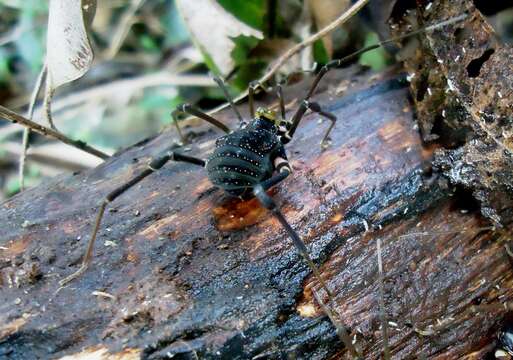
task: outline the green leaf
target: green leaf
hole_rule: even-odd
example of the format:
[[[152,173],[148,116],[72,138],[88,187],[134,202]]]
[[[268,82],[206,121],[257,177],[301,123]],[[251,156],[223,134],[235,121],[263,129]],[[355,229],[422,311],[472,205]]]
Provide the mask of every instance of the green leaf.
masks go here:
[[[263,39],[263,33],[259,31],[243,22],[226,10],[218,3],[214,0],[197,0],[193,1],[181,0],[177,0],[176,4],[186,24],[195,45],[204,54],[207,65],[214,71],[223,75],[229,74],[237,64],[232,57],[232,51],[238,46],[243,50],[237,50],[236,56],[240,57],[244,57],[248,47],[251,47],[251,42],[243,42],[239,41],[239,46],[234,40],[241,36]],[[215,71],[213,66],[215,63]]]
[[[185,24],[176,7],[175,1],[171,1],[168,7],[168,10],[162,18],[161,23],[162,26],[165,30],[165,47],[175,47],[189,41],[190,37]]]
[[[260,40],[254,37],[239,36],[231,39],[236,44],[231,53],[232,58],[237,66],[245,62],[248,58],[249,54],[252,49],[256,47]]]
[[[8,52],[4,49],[0,47],[0,84],[2,83],[6,83],[9,79],[11,76],[9,68],[9,63],[7,53]]]
[[[201,45],[197,44],[196,45],[196,46],[200,51],[202,53],[203,57],[205,63],[212,73],[216,74],[217,75],[222,75],[221,72],[210,55],[209,55],[205,49],[203,49]]]
[[[387,54],[383,47],[380,47],[376,49],[365,53],[360,56],[359,63],[362,65],[370,66],[373,70],[378,71],[382,70],[387,67],[388,63],[387,58]],[[369,46],[378,43],[379,39],[377,33],[371,32],[367,34],[364,46]]]
[[[231,54],[232,58],[235,62],[235,65],[238,69],[235,77],[233,78],[232,83],[237,89],[242,90],[248,86],[249,82],[258,78],[265,65],[265,64],[262,60],[255,58],[250,58],[250,53],[258,44],[260,40],[254,37],[239,36],[232,39],[235,44],[235,46]]]
[[[266,12],[266,0],[217,0],[220,5],[226,10],[243,22],[252,27],[263,31],[263,20],[265,16]]]
[[[159,47],[158,45],[152,37],[146,34],[142,34],[139,38],[142,48],[148,51],[153,52],[158,52],[160,48]]]
[[[319,63],[320,64],[326,64],[330,59],[322,40],[318,40],[314,42],[313,47],[313,55],[315,62]]]

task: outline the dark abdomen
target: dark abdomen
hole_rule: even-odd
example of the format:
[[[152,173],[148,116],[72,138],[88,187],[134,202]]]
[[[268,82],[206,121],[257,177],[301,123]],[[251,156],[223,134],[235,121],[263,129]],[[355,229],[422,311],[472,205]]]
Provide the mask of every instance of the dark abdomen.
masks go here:
[[[216,143],[216,148],[213,153],[208,159],[206,167],[210,181],[230,194],[236,196],[250,195],[253,186],[271,177],[273,172],[272,155],[275,146],[270,146],[256,141],[263,134],[250,131],[241,131],[230,134],[218,139]]]

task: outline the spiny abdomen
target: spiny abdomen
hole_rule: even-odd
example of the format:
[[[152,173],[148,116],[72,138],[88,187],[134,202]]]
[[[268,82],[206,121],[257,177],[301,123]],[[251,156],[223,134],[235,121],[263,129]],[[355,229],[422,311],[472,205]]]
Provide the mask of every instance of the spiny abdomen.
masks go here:
[[[227,135],[219,139],[216,143],[216,148],[213,153],[208,159],[206,167],[210,181],[215,185],[221,188],[231,195],[238,196],[244,195],[253,188],[253,186],[271,177],[273,172],[272,155],[277,143],[274,138],[270,140],[266,139],[267,143],[258,142],[259,134],[253,134],[253,131],[249,132],[241,132],[243,131]]]

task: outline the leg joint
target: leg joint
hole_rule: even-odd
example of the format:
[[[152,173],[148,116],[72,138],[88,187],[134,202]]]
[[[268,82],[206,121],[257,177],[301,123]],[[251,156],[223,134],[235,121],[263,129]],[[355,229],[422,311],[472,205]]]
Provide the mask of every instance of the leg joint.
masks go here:
[[[249,88],[253,89],[251,90],[256,90],[259,86],[260,88],[260,82],[258,80],[254,80],[249,83]]]
[[[273,211],[276,207],[276,206],[274,202],[270,196],[266,193],[264,189],[261,185],[258,185],[254,187],[253,192],[255,196],[261,202],[263,206],[269,210]]]
[[[321,107],[318,103],[314,102],[310,102],[308,105],[308,108],[313,111],[318,113],[322,111],[321,108]]]
[[[327,63],[324,67],[328,68],[326,70],[326,71],[331,70],[329,69],[335,68],[341,65],[341,63],[339,59],[335,59]]]
[[[285,133],[280,136],[280,140],[282,144],[288,144],[292,139],[292,138],[288,132]]]
[[[291,169],[288,161],[285,159],[281,157],[277,157],[274,161],[274,166],[276,170],[277,171],[281,173],[282,172],[286,172],[290,173],[291,171]]]
[[[189,108],[190,110],[190,104],[184,103],[177,105],[176,108],[178,110],[181,112],[185,113]]]

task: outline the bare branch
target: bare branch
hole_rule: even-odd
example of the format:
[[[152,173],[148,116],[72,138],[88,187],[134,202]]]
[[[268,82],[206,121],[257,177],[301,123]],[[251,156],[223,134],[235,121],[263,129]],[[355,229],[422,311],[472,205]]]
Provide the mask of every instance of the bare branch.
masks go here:
[[[22,144],[23,148],[22,152],[20,156],[19,167],[19,178],[20,188],[23,192],[24,188],[24,180],[25,166],[27,154],[27,151],[29,144],[30,128],[26,127],[24,130]],[[31,95],[27,116],[28,119],[32,120],[34,112],[35,103],[41,88],[43,80],[45,76],[47,67],[45,62],[37,78],[33,91]]]
[[[267,81],[294,55],[321,38],[330,33],[353,17],[355,15],[367,4],[369,0],[360,0],[328,25],[302,42],[296,45],[291,48],[277,60],[270,70],[259,79],[259,82],[263,83]]]
[[[59,132],[34,122],[0,105],[0,117],[4,119],[13,123],[18,123],[38,133],[58,140],[64,143],[89,153],[102,159],[105,159],[109,157],[109,155],[93,147],[82,141],[73,140],[67,137],[63,134]]]

